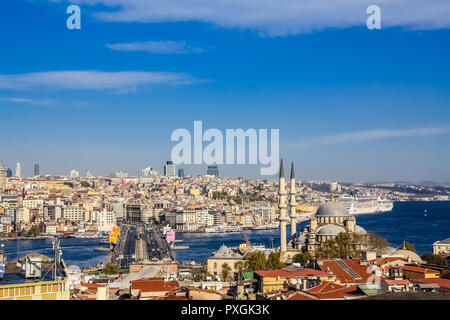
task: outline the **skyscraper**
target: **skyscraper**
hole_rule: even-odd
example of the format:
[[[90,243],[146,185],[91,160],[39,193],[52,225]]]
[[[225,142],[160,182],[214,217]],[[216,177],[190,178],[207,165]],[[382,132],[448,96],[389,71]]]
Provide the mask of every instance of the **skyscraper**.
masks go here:
[[[207,175],[213,175],[217,177],[219,176],[218,166],[216,165],[210,165],[209,167],[208,165],[207,171]]]
[[[165,166],[164,167],[164,175],[167,176],[176,176],[176,167],[173,163],[172,161],[167,161]]]
[[[184,178],[184,169],[179,169],[178,172],[178,177],[182,178],[183,176]]]
[[[21,166],[20,162],[17,162],[16,165],[16,171],[15,176],[20,179],[21,177]]]
[[[39,168],[39,164],[35,164],[34,167],[34,176],[38,176],[40,175]]]

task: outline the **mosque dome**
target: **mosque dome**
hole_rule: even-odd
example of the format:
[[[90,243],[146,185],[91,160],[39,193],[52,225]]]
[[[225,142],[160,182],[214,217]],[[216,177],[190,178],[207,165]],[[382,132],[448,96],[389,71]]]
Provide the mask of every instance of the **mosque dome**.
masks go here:
[[[333,224],[328,224],[319,230],[317,234],[319,235],[336,236],[340,233],[345,232],[345,231],[343,228]]]
[[[356,225],[355,228],[355,233],[360,234],[367,234],[366,230],[360,226],[358,225]]]
[[[348,210],[340,203],[338,202],[331,201],[321,205],[317,211],[316,216],[349,216]]]
[[[419,263],[424,263],[424,262],[418,254],[412,251],[404,249],[400,249],[400,250],[395,251],[393,255],[396,256],[401,256],[410,261],[418,262]]]

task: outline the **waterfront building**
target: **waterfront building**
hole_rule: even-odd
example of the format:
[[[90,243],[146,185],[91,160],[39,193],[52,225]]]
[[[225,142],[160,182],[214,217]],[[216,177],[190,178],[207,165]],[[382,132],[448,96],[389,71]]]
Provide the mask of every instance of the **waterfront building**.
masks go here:
[[[292,242],[292,246],[300,252],[307,251],[313,253],[326,241],[330,239],[334,239],[339,233],[349,233],[366,234],[367,232],[361,227],[356,224],[356,218],[348,213],[348,211],[340,202],[330,201],[321,205],[314,216],[310,220],[310,224],[295,236]]]
[[[116,220],[115,216],[114,211],[110,210],[107,210],[107,208],[103,208],[103,209],[97,212],[96,220],[97,224],[97,228],[99,232],[111,232],[113,228],[117,227],[116,226]]]
[[[226,264],[230,267],[230,276],[239,270],[235,268],[235,263],[243,261],[243,255],[238,253],[224,245],[222,245],[218,250],[214,252],[212,256],[207,261],[207,272],[212,275],[219,276],[221,277],[222,275],[223,266]]]
[[[443,240],[434,242],[433,245],[433,253],[436,254],[450,254],[450,238]]]
[[[63,209],[63,217],[67,220],[73,222],[79,222],[84,221],[84,208],[80,206],[72,205],[70,206],[65,206]]]
[[[164,176],[176,176],[176,167],[173,163],[172,161],[167,161],[165,166],[164,164]]]

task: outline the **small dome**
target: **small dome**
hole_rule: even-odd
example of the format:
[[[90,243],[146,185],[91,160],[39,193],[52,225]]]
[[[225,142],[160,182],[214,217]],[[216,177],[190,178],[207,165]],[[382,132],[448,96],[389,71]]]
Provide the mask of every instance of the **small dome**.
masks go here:
[[[306,243],[306,238],[303,236],[299,236],[295,239],[295,243],[299,244],[303,244]]]
[[[400,250],[395,251],[393,255],[396,256],[401,256],[411,261],[417,262],[420,263],[425,263],[418,254],[412,251],[404,249],[400,249]]]
[[[322,204],[319,208],[315,216],[349,216],[348,210],[341,204],[342,203],[332,201]]]
[[[355,228],[355,233],[360,234],[367,234],[366,230],[360,226],[358,225],[356,225]]]
[[[336,236],[340,233],[345,232],[345,231],[343,228],[333,224],[329,224],[327,225],[326,225],[318,231],[317,235],[327,235]]]

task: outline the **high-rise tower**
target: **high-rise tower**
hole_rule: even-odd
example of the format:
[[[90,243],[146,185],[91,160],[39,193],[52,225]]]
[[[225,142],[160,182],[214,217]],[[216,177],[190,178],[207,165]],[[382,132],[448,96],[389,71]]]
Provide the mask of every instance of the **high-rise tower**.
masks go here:
[[[296,222],[297,218],[296,209],[296,192],[295,179],[294,166],[293,161],[291,165],[290,184],[290,204],[289,202],[290,208],[291,228],[291,236],[294,236],[296,233]]]
[[[285,184],[285,178],[284,173],[283,160],[281,159],[280,167],[279,180],[279,206],[280,212],[279,216],[280,228],[280,261],[284,262],[287,260],[287,256],[286,251],[287,251],[286,230],[286,225],[288,220],[287,211],[287,204]]]
[[[21,177],[21,166],[20,162],[17,162],[16,165],[16,171],[15,176],[20,179]]]
[[[2,160],[0,158],[0,185],[6,182],[7,174],[7,170]]]

